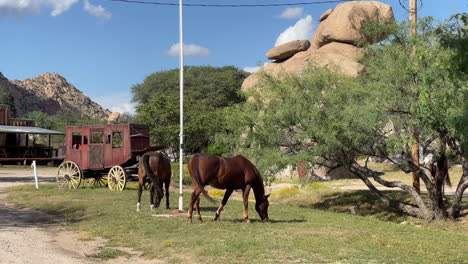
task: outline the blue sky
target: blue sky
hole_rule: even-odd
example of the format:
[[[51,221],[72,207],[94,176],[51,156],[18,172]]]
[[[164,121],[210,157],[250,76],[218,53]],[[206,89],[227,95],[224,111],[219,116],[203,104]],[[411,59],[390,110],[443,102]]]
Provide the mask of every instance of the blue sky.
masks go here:
[[[178,43],[178,7],[129,4],[102,0],[0,0],[0,29],[2,33],[2,40],[0,44],[0,70],[7,78],[22,80],[47,72],[56,72],[62,75],[84,93],[108,109],[119,111],[132,111],[130,87],[134,84],[142,82],[147,75],[158,71],[178,68],[177,50],[173,45]],[[278,43],[297,38],[310,38],[318,23],[319,16],[327,9],[332,8],[337,4],[303,5],[291,10],[285,7],[230,8],[184,7],[184,41],[187,45],[185,61],[186,65],[209,65],[216,66],[233,65],[242,69],[251,70],[267,61],[263,54]],[[439,19],[444,19],[457,12],[468,12],[467,0],[424,0],[424,5],[418,16],[433,16]],[[292,0],[185,0],[184,3],[233,4],[310,2],[319,0],[296,1]],[[385,0],[381,1],[391,5],[398,20],[407,19],[407,12],[399,6],[398,0]],[[159,1],[177,3],[177,0],[161,0]]]

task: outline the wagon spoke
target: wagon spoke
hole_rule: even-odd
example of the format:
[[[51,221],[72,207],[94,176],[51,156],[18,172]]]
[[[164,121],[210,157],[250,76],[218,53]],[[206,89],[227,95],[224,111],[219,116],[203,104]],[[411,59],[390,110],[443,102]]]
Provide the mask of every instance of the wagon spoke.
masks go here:
[[[58,185],[62,187],[66,187],[70,189],[73,188],[77,189],[80,185],[82,177],[82,173],[80,167],[75,163],[71,161],[64,161],[59,167],[57,173],[56,179],[58,183]]]

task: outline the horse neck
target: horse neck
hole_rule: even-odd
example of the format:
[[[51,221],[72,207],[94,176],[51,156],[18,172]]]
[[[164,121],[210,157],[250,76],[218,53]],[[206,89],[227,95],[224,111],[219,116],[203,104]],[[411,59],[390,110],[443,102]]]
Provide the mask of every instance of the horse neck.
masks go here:
[[[253,183],[252,188],[254,192],[255,200],[256,198],[256,203],[260,203],[264,201],[265,193],[264,185],[263,184],[263,180],[259,177],[258,181],[254,184]]]

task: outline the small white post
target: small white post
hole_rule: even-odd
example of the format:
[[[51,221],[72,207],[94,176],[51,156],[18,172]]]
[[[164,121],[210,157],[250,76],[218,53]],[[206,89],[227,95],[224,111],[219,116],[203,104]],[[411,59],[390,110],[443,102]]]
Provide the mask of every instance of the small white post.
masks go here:
[[[37,161],[33,160],[31,166],[33,168],[35,180],[36,189],[38,189],[39,185],[38,187],[38,178],[37,173],[36,162]]]

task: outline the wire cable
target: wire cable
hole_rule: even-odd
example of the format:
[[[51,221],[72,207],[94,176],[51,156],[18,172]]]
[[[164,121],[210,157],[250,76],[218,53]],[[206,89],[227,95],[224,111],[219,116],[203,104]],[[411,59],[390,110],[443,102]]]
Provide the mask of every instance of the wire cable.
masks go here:
[[[194,7],[270,7],[287,6],[310,5],[325,4],[332,3],[347,2],[352,0],[324,0],[326,1],[304,2],[289,3],[267,4],[192,4],[184,3],[183,6]],[[165,6],[178,6],[178,3],[158,2],[150,2],[135,0],[109,0],[107,1],[118,2],[137,4],[156,5]]]

